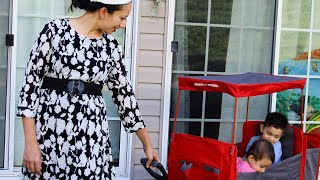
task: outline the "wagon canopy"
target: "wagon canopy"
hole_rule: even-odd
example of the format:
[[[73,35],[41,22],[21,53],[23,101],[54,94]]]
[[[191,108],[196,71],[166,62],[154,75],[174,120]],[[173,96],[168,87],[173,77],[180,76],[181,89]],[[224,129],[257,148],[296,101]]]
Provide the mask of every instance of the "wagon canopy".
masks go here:
[[[273,75],[261,73],[248,72],[243,74],[225,75],[199,76],[193,76],[179,77],[179,90],[199,91],[220,92],[226,93],[232,96],[237,97],[243,97],[254,96],[273,93],[295,88],[304,89],[305,82],[305,78],[290,77],[286,76]]]

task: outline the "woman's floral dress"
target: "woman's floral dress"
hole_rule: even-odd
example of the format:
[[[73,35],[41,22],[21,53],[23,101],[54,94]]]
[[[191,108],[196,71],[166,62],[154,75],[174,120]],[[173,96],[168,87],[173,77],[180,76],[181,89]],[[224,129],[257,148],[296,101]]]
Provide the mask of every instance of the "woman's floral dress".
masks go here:
[[[75,95],[59,91],[41,88],[42,80],[44,76],[61,79],[70,79],[81,80],[107,86],[117,107],[123,125],[127,132],[134,132],[145,127],[131,86],[127,79],[122,49],[118,42],[112,36],[105,34],[100,38],[87,38],[79,34],[71,27],[68,19],[57,19],[46,24],[40,34],[32,49],[26,71],[25,77],[18,104],[18,116],[34,117],[36,121],[37,137],[43,160],[41,176],[30,172],[26,168],[22,169],[25,179],[114,179],[108,124],[105,103],[102,96],[85,94]]]

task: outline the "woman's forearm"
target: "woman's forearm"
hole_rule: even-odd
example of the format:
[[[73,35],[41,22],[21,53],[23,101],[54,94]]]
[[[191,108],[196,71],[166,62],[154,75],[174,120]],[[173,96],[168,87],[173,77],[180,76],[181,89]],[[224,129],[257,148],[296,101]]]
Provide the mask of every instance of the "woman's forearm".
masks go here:
[[[34,118],[24,117],[22,117],[24,132],[25,143],[37,143],[36,133],[36,129],[35,120]]]
[[[152,146],[150,139],[150,138],[146,129],[147,128],[143,128],[138,131],[136,133],[138,137],[142,143],[144,147]]]

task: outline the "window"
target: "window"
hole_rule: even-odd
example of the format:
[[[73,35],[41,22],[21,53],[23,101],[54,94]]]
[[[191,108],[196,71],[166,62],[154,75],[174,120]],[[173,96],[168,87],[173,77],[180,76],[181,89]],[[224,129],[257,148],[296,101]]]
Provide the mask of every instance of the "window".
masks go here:
[[[230,74],[234,73],[255,72],[271,73],[273,53],[274,20],[276,9],[276,0],[211,0],[198,2],[193,0],[176,0],[174,32],[174,41],[178,41],[179,47],[178,52],[173,54],[172,67],[172,74],[170,116],[170,131],[172,131],[175,109],[175,105],[177,98],[177,80],[178,76],[185,76],[189,75],[194,76],[202,75],[209,76],[213,74]],[[228,95],[219,93],[197,92],[192,92],[182,91],[177,128],[177,132],[193,134],[216,139],[224,141],[231,142],[233,115],[234,98]],[[261,96],[250,99],[250,104],[249,119],[255,120],[264,119],[269,109],[269,96]],[[245,118],[246,99],[239,99],[238,106],[240,110],[237,118],[241,125]],[[238,141],[241,136],[237,135]]]
[[[28,60],[31,47],[37,36],[43,27],[43,25],[52,19],[70,17],[75,17],[83,14],[85,12],[77,11],[72,13],[68,11],[71,1],[41,0],[19,0],[18,5],[17,44],[17,52],[16,81],[16,92],[15,96],[17,101],[19,96],[26,66]],[[128,137],[121,125],[119,116],[114,104],[109,93],[104,88],[103,92],[103,96],[107,105],[107,111],[109,119],[109,126],[115,169],[116,174],[123,175],[127,174],[127,152],[125,151],[128,141]],[[16,117],[15,122],[15,127],[14,144],[15,148],[14,155],[14,165],[20,172],[20,168],[23,157],[23,150],[24,142],[22,121],[20,117]],[[126,30],[119,30],[112,35],[121,42],[119,43],[124,47],[128,45],[125,40],[126,34]],[[128,16],[127,29],[128,31],[132,27],[132,16]],[[127,68],[131,65],[129,60],[126,62]],[[119,151],[121,146],[123,150]]]
[[[307,79],[306,85],[304,91],[304,102],[302,105],[305,110],[305,114],[301,114],[301,92],[297,90],[290,90],[282,93],[278,93],[277,100],[276,109],[281,112],[287,115],[292,124],[300,124],[299,120],[302,115],[304,132],[305,131],[309,133],[320,133],[320,92],[318,89],[320,85],[320,22],[319,18],[320,12],[320,0],[283,0],[279,5],[279,19],[277,35],[278,35],[276,47],[279,50],[276,56],[275,72],[281,75],[285,75],[298,77],[302,77]]]

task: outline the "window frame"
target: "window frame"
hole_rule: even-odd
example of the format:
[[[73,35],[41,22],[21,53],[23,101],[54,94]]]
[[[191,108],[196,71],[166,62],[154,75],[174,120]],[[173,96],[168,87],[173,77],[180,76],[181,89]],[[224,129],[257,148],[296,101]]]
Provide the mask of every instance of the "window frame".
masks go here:
[[[176,0],[168,1],[168,15],[167,36],[166,45],[167,49],[166,56],[166,61],[164,81],[164,102],[162,106],[163,110],[162,122],[163,124],[163,130],[161,154],[161,162],[167,166],[168,158],[168,142],[170,141],[169,132],[169,128],[171,120],[170,120],[171,84],[173,73],[188,72],[187,71],[172,70],[173,59],[173,52],[171,52],[171,42],[174,41],[174,32],[175,34],[174,28],[177,23],[175,21],[175,14]],[[247,29],[241,24],[239,25],[226,25],[225,27],[244,29]],[[196,74],[201,73],[205,75],[214,74],[220,74],[217,72],[211,73],[207,71],[197,71]],[[269,100],[269,108],[277,102]],[[201,123],[206,122],[217,122],[215,121],[206,121],[204,118],[200,121],[196,121]],[[276,11],[275,12],[275,23],[277,23],[278,15]],[[278,1],[275,1],[275,10],[278,10]],[[198,23],[208,27],[214,27],[205,23],[204,23]],[[275,25],[273,29],[275,36],[276,34],[277,26]],[[273,57],[275,50],[275,41],[273,41]],[[186,22],[184,23],[178,23],[179,25],[194,24]],[[206,39],[208,39],[208,32],[209,34],[210,28],[207,32]],[[208,15],[212,9],[208,8]],[[209,7],[210,5],[213,0],[209,0]],[[209,60],[206,54],[206,62]],[[273,68],[273,67],[272,61],[270,67]],[[219,27],[224,27],[224,25],[219,25]],[[262,30],[267,28],[257,28]],[[203,129],[201,129],[201,134],[203,134]],[[203,97],[205,99],[205,91]],[[207,52],[208,47],[206,47],[206,52]],[[194,72],[190,71],[189,72],[191,74]],[[205,106],[201,107],[205,109]],[[207,46],[207,41],[205,45]],[[185,122],[184,120],[180,122]],[[234,121],[229,121],[232,122]]]

